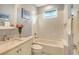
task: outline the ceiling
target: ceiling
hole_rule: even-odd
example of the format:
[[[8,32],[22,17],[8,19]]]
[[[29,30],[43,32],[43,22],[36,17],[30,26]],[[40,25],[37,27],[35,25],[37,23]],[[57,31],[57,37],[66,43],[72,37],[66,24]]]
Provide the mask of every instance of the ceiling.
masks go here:
[[[46,5],[48,4],[36,4],[35,3],[36,7],[41,7]]]

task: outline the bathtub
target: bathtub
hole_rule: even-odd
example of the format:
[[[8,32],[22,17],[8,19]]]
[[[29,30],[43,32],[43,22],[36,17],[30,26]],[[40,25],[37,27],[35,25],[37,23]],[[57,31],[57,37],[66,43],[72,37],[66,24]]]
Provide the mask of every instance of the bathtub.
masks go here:
[[[38,38],[36,39],[34,39],[33,42],[34,44],[38,44],[42,46],[43,46],[43,54],[48,55],[64,55],[64,45],[62,40],[56,40],[58,41],[54,40],[51,40]]]

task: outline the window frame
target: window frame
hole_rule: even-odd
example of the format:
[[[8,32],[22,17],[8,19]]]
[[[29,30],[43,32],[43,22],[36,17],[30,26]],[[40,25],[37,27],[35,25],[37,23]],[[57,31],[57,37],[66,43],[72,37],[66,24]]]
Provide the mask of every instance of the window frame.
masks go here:
[[[50,8],[52,9],[45,10],[43,13],[43,18],[46,19],[57,18],[58,14],[58,12],[57,8]],[[56,9],[56,15],[52,16],[54,15],[49,16],[45,16],[45,12],[53,11],[54,10],[55,11]]]

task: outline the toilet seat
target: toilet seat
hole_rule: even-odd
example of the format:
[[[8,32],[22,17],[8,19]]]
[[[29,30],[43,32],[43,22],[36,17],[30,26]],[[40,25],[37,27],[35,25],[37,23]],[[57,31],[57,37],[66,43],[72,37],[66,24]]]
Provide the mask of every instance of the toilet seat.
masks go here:
[[[42,55],[42,53],[43,47],[41,45],[37,44],[33,44],[32,47],[32,54],[35,55]]]

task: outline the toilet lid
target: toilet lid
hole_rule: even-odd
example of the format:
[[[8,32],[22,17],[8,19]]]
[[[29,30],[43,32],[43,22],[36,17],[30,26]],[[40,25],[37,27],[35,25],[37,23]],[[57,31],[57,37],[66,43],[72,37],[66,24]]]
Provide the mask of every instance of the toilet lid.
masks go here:
[[[32,47],[34,49],[42,49],[42,46],[37,44],[33,44]]]

